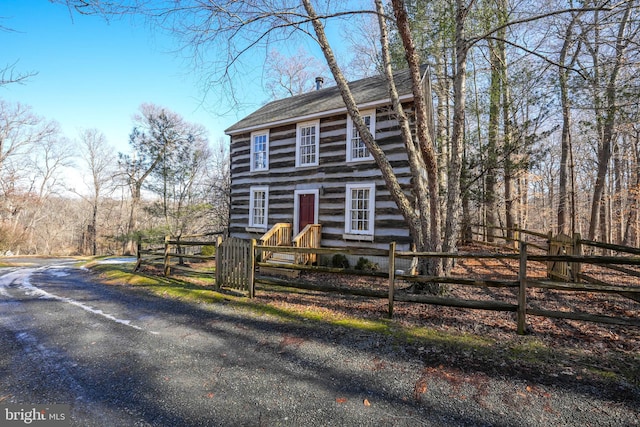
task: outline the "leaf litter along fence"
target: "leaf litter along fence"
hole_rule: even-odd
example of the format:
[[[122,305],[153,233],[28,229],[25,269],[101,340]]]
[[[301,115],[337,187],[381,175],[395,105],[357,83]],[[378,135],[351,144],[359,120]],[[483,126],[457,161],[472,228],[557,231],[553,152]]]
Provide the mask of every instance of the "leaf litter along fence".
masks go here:
[[[438,305],[459,308],[515,312],[517,331],[521,334],[526,332],[528,315],[640,327],[640,281],[624,283],[631,275],[616,285],[593,279],[586,283],[570,283],[547,279],[548,265],[552,263],[585,264],[628,271],[640,265],[640,258],[632,257],[557,255],[529,254],[527,242],[520,242],[519,253],[421,253],[409,251],[395,251],[395,244],[391,244],[388,250],[329,248],[311,249],[256,246],[258,253],[263,250],[296,253],[313,252],[326,255],[336,254],[367,255],[388,258],[388,268],[384,271],[370,272],[318,267],[290,265],[275,265],[271,263],[257,263],[258,266],[316,272],[328,272],[387,278],[387,290],[352,288],[261,276],[255,278],[260,283],[321,291],[388,299],[388,316],[393,316],[394,302],[403,302]],[[484,277],[474,274],[477,269],[468,263],[469,275],[460,274],[447,277],[433,277],[399,274],[395,267],[397,259],[434,258],[454,258],[461,264],[471,260],[481,266],[486,261],[494,268],[496,261],[503,264],[512,274],[497,275],[488,273]],[[438,283],[460,288],[471,288],[476,292],[462,292],[466,297],[413,294],[400,287],[406,283]],[[579,293],[587,295],[593,312],[574,309],[576,304],[570,300]],[[489,294],[486,289],[497,289],[501,291]],[[579,278],[584,279],[586,275],[581,273]]]
[[[519,253],[419,253],[411,251],[397,251],[393,242],[388,249],[352,248],[305,248],[255,245],[255,241],[219,237],[215,242],[215,256],[207,257],[215,260],[216,287],[225,287],[247,292],[249,297],[254,297],[256,283],[367,297],[388,299],[388,317],[393,316],[394,302],[428,304],[460,308],[512,312],[516,313],[517,332],[521,334],[525,333],[528,315],[640,327],[640,258],[624,256],[591,256],[568,255],[566,250],[553,254],[529,254],[527,242],[520,242]],[[302,254],[312,254],[328,260],[337,255],[382,260],[385,270],[343,268],[274,263],[258,261],[263,252]],[[432,257],[453,258],[469,272],[447,277],[429,277],[403,274],[395,268],[400,259],[406,264],[413,260]],[[285,272],[300,271],[366,277],[386,281],[386,289],[369,287],[352,287],[327,283],[313,283],[292,278]],[[473,290],[460,297],[453,294],[445,296],[416,294],[405,291],[407,286],[414,283],[436,283]],[[169,260],[187,256],[171,252],[173,248],[186,243],[165,239],[164,251],[141,252],[145,257],[156,257],[156,262],[161,259],[165,274],[176,268]],[[571,266],[576,284],[551,280],[538,273],[532,275],[531,270],[544,271],[549,278],[557,278],[548,266],[564,264]],[[596,274],[585,274],[583,264],[596,266],[616,272],[617,284],[598,279]],[[592,311],[576,310],[566,295],[587,294]],[[291,278],[285,279],[255,274],[256,267],[268,269],[277,275],[280,271]],[[508,274],[494,275],[496,262],[507,267]],[[491,264],[486,274],[477,275],[484,262]],[[640,250],[627,247],[631,252],[640,254]],[[579,253],[580,249],[573,248],[571,253]],[[489,294],[488,289],[497,290]]]

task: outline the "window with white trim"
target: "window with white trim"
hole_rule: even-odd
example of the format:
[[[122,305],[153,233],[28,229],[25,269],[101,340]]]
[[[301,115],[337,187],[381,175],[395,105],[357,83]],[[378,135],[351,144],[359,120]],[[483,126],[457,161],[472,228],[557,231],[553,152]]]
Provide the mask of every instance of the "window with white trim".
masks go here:
[[[368,184],[347,184],[346,189],[345,220],[345,233],[348,235],[360,235],[373,236],[374,232],[375,191],[375,184],[370,183]]]
[[[269,166],[269,131],[265,131],[255,132],[251,134],[251,171],[259,171],[268,170]]]
[[[251,187],[250,190],[249,217],[249,227],[267,229],[268,211],[268,198],[269,188],[266,186],[261,186],[259,187]]]
[[[312,122],[301,123],[297,125],[296,148],[296,167],[313,166],[317,166],[319,158],[319,121],[314,121]]]
[[[369,151],[356,128],[350,115],[347,115],[347,162],[367,160],[373,159]],[[371,133],[375,139],[375,110],[361,112],[361,115],[366,125],[368,126]]]

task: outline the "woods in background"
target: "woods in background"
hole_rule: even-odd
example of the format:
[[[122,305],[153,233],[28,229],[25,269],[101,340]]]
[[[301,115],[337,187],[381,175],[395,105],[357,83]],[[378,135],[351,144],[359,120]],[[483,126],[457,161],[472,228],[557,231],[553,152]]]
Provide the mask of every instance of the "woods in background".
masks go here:
[[[414,98],[426,97],[434,112],[417,112],[409,117],[419,131],[403,136],[408,154],[416,167],[411,189],[424,201],[418,206],[408,206],[399,194],[397,201],[421,249],[453,250],[471,224],[580,234],[591,240],[638,246],[640,242],[638,207],[640,176],[639,10],[637,0],[619,2],[597,1],[409,0],[377,1],[366,8],[360,3],[297,1],[268,2],[224,1],[208,3],[187,1],[155,2],[153,10],[145,9],[145,2],[125,1],[102,2],[59,0],[74,11],[107,15],[140,13],[152,20],[162,15],[158,26],[174,34],[193,55],[212,88],[238,103],[237,90],[243,83],[235,79],[246,55],[264,53],[264,86],[276,97],[309,90],[308,75],[330,74],[325,81],[341,86],[345,104],[357,127],[359,111],[349,104],[347,80],[379,73],[430,65],[431,91],[414,81]],[[107,237],[124,249],[135,233],[144,230],[184,233],[223,226],[228,206],[228,169],[225,150],[216,151],[204,144],[197,128],[160,107],[143,106],[131,136],[131,150],[114,162],[113,181],[94,174],[77,199],[62,195],[61,171],[71,162],[70,143],[51,123],[34,115],[26,106],[0,104],[0,250],[46,253],[60,247],[86,252],[87,236],[91,253],[95,241]],[[376,151],[376,143],[363,124],[360,134],[377,161],[390,189],[394,187],[393,171],[385,168],[386,153]],[[89,142],[98,135],[83,135],[83,177],[92,169]],[[314,43],[313,57],[323,58],[321,62],[309,60],[307,49],[287,50],[286,45],[305,44]],[[403,117],[402,105],[395,106],[398,117]],[[392,78],[388,76],[390,95],[393,100]],[[185,150],[168,150],[177,144]],[[193,218],[193,224],[184,224],[185,218]]]
[[[228,157],[222,141],[218,141],[218,150],[212,149],[203,127],[188,122],[172,111],[152,104],[143,104],[135,120],[130,139],[130,152],[117,154],[98,129],[82,130],[74,142],[61,135],[56,125],[36,116],[27,107],[0,103],[0,118],[2,122],[0,177],[0,253],[29,254],[86,254],[133,253],[138,235],[177,235],[223,230],[226,226],[228,207]]]

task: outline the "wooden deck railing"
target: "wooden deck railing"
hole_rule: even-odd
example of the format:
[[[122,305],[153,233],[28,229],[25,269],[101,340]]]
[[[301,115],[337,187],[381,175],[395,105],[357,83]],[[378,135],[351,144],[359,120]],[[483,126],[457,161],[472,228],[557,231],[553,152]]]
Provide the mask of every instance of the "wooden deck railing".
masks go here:
[[[298,235],[293,238],[291,246],[303,248],[316,248],[320,247],[321,235],[321,230],[322,226],[319,224],[308,224]],[[317,254],[313,253],[297,253],[295,256],[295,264],[311,264],[317,262]]]
[[[263,246],[290,246],[292,242],[291,240],[292,234],[292,223],[276,223],[271,229],[260,238],[259,244]],[[264,262],[273,256],[273,251],[262,251],[262,261]]]

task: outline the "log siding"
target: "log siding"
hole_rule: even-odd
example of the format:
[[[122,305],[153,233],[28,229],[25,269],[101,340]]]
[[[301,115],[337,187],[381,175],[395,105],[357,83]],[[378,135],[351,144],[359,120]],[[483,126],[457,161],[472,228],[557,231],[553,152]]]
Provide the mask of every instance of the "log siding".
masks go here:
[[[345,247],[354,244],[379,248],[387,248],[390,242],[395,241],[402,250],[407,250],[411,244],[408,228],[390,195],[374,159],[347,163],[347,114],[343,113],[319,118],[319,153],[317,166],[296,166],[297,123],[286,124],[263,130],[269,133],[268,170],[251,171],[251,134],[261,130],[231,135],[231,188],[230,235],[242,238],[259,238],[262,234],[249,229],[250,187],[267,186],[269,198],[267,227],[271,228],[275,224],[281,222],[295,223],[294,212],[294,191],[305,191],[318,190],[318,221],[322,226],[322,246]],[[345,215],[347,195],[347,184],[375,185],[374,234],[373,239],[354,240],[353,236],[345,237]],[[378,107],[375,111],[376,139],[383,148],[396,172],[401,183],[409,195],[411,175],[397,123],[388,107]]]

